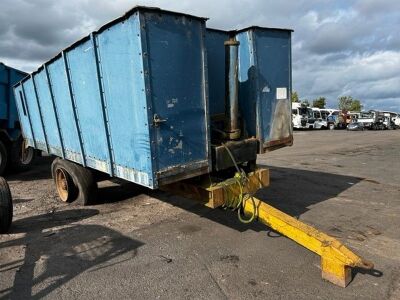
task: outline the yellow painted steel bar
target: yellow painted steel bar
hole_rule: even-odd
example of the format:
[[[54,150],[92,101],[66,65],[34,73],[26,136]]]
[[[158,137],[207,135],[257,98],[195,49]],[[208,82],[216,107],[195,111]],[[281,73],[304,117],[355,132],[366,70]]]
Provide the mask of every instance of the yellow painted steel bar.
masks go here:
[[[321,263],[322,277],[327,280],[341,287],[346,287],[352,278],[351,267],[358,267],[368,269],[372,269],[374,265],[355,254],[336,239],[308,225],[303,223],[256,198],[252,198],[255,202],[256,212],[259,221],[278,232],[293,240],[303,246],[321,256]],[[254,211],[254,205],[250,199],[244,201],[244,214],[252,214]]]
[[[341,287],[346,287],[352,279],[352,268],[357,267],[365,269],[373,269],[373,264],[365,260],[351,251],[338,240],[290,216],[258,199],[253,197],[253,202],[250,198],[246,198],[243,203],[243,212],[247,215],[251,215],[255,213],[259,221],[285,236],[293,240],[308,249],[321,256],[321,263],[322,277],[327,280]],[[192,199],[199,200],[209,207],[215,208],[228,203],[230,199],[238,199],[241,193],[241,190],[237,180],[231,178],[217,184],[209,185],[209,180],[192,182],[190,181],[180,182],[163,187],[163,189]],[[269,169],[259,169],[254,172],[247,175],[247,180],[243,187],[243,193],[253,194],[259,189],[269,185]]]

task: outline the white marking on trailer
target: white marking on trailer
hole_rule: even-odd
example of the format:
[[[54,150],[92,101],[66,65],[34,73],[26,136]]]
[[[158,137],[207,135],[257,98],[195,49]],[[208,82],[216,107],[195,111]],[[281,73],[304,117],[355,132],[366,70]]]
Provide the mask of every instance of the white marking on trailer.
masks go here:
[[[287,99],[287,88],[285,87],[281,87],[276,89],[276,99],[279,100]]]
[[[263,93],[269,93],[270,91],[270,89],[268,85],[266,85],[262,90]]]

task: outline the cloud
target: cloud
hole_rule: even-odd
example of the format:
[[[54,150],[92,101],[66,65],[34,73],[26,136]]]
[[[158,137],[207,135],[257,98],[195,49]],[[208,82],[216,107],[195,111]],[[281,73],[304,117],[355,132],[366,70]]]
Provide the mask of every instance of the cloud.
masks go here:
[[[380,105],[382,109],[400,110],[400,12],[400,0],[302,0],[287,2],[275,0],[270,1],[258,0],[209,0],[197,1],[183,0],[179,1],[145,0],[140,1],[120,0],[115,1],[103,0],[2,0],[0,15],[0,61],[27,71],[31,71],[69,45],[109,21],[121,15],[130,8],[136,5],[154,6],[210,18],[206,25],[213,28],[230,29],[254,25],[273,27],[293,28],[293,84],[301,98],[313,99],[319,96],[326,96],[330,106],[336,106],[337,97],[345,94],[360,99],[367,109]]]

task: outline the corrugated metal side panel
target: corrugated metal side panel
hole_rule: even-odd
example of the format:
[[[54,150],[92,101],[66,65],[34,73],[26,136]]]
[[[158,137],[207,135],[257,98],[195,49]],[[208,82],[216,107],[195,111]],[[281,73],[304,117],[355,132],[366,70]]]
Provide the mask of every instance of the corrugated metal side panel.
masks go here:
[[[240,112],[245,122],[246,128],[250,136],[258,136],[257,129],[257,113],[258,109],[257,104],[258,95],[257,90],[258,89],[257,82],[257,68],[254,53],[252,35],[252,31],[244,31],[246,32],[241,32],[236,35],[236,40],[240,42],[239,51],[239,102]]]
[[[274,147],[280,144],[287,144],[292,136],[291,119],[291,103],[290,99],[291,83],[291,46],[290,41],[291,37],[291,33],[287,31],[256,29],[255,33],[256,57],[257,55],[258,70],[257,74],[259,90],[258,90],[260,102],[260,119],[262,139],[265,148],[272,146]]]
[[[150,59],[149,68],[150,80],[152,106],[152,113],[157,115],[166,120],[157,127],[154,127],[157,150],[156,157],[158,173],[176,169],[178,173],[190,175],[190,166],[195,166],[194,163],[203,162],[207,168],[209,159],[208,146],[209,141],[207,107],[207,93],[205,89],[205,47],[204,43],[205,25],[204,21],[181,16],[162,15],[154,13],[145,12],[148,54]]]
[[[144,73],[142,59],[143,52],[141,47],[140,26],[137,12],[124,22],[116,24],[102,32],[96,37],[102,82],[104,90],[104,99],[106,106],[115,170],[117,176],[148,186],[153,186],[152,163],[149,130],[148,111],[144,81]]]
[[[34,140],[33,131],[31,125],[29,111],[28,113],[26,101],[24,96],[24,92],[20,83],[17,88],[16,86],[14,91],[15,99],[16,99],[15,103],[19,112],[19,119],[22,131],[24,136],[27,141],[29,146],[35,147]]]
[[[58,132],[58,127],[53,108],[52,101],[45,71],[43,69],[38,73],[33,76],[35,82],[38,101],[40,106],[45,132],[50,153],[55,155],[62,156],[61,148],[61,143]]]
[[[25,101],[27,112],[31,121],[33,135],[35,139],[36,148],[47,152],[47,145],[45,135],[42,124],[42,121],[38,105],[38,103],[33,83],[31,78],[25,81],[24,81],[22,85],[23,93],[25,97]],[[21,110],[19,110],[20,114],[21,116]]]
[[[209,108],[211,116],[225,113],[225,57],[224,42],[229,39],[229,33],[227,32],[211,30],[206,30],[206,44],[208,65],[209,93]]]
[[[65,56],[68,64],[73,97],[76,107],[77,120],[81,135],[85,159],[87,166],[109,173],[109,168],[108,164],[109,158],[106,130],[102,116],[103,114],[103,109],[101,104],[100,93],[97,77],[96,61],[94,52],[94,48],[91,40],[88,40],[65,53]]]
[[[204,39],[205,24],[204,20],[176,14],[149,13],[140,11],[110,25],[71,46],[33,74],[38,80],[26,79],[15,88],[24,92],[27,112],[24,128],[28,128],[28,123],[32,124],[33,147],[48,151],[59,138],[56,146],[64,145],[61,155],[80,164],[153,188],[159,184],[152,177],[157,170],[176,181],[186,176],[208,171],[210,158],[208,148],[209,144],[208,117]],[[168,127],[157,127],[151,124],[154,112],[168,118]],[[48,76],[48,91],[42,91],[40,72]],[[57,130],[47,132],[50,122]],[[47,103],[42,112],[37,103]],[[19,105],[19,112],[23,112],[23,106]],[[50,118],[47,114],[54,116],[56,122]],[[161,167],[155,170],[155,164]],[[139,25],[137,18],[141,15]]]
[[[82,160],[78,132],[74,118],[73,107],[68,88],[68,84],[67,75],[62,57],[50,63],[47,68],[54,98],[54,102],[60,130],[61,138],[63,143],[65,158],[80,163],[84,162]]]
[[[17,106],[22,115],[24,133],[30,145],[87,166],[136,183],[151,187],[155,186],[152,171],[152,158],[150,147],[148,112],[144,79],[139,18],[137,13],[127,19],[108,28],[67,50],[44,66],[30,78],[15,88],[15,93],[26,93],[26,116],[22,102]],[[33,130],[29,131],[31,123]]]

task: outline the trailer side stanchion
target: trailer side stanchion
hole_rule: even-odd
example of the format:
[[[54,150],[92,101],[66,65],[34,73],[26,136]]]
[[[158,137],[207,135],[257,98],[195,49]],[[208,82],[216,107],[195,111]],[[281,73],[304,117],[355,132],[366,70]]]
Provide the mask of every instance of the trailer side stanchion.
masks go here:
[[[237,199],[245,195],[242,205],[242,210],[246,216],[255,216],[259,221],[269,227],[317,254],[321,257],[321,262],[322,278],[335,284],[342,287],[346,287],[352,279],[352,268],[357,267],[365,269],[373,269],[373,264],[365,260],[354,253],[336,239],[288,215],[253,196],[256,191],[261,188],[269,185],[269,173],[268,169],[259,169],[254,172],[247,174],[246,184],[240,188],[238,181],[233,178],[228,179],[219,183],[206,186],[207,179],[194,181],[190,180],[177,183],[162,187],[162,189],[189,198],[203,202],[207,206],[213,208],[232,202],[231,199]]]

